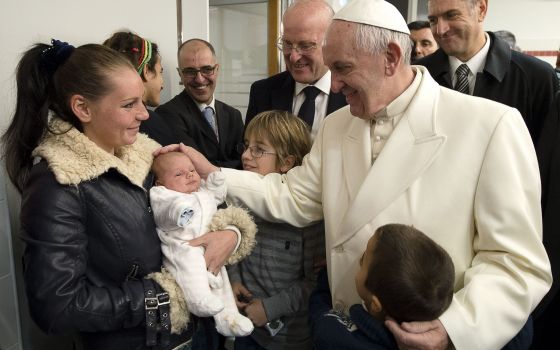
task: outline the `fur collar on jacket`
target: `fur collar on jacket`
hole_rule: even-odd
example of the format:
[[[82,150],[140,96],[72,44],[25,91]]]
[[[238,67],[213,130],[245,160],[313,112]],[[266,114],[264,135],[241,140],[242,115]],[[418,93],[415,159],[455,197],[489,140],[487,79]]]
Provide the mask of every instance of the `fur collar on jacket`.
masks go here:
[[[107,172],[110,168],[114,168],[137,186],[143,187],[143,182],[150,170],[153,158],[152,152],[161,145],[142,134],[138,134],[137,139],[134,144],[121,147],[115,151],[115,155],[110,154],[100,148],[82,133],[66,122],[58,118],[52,118],[49,124],[49,130],[36,149],[31,153],[35,157],[40,157],[46,160],[57,181],[64,185],[76,185],[82,182],[94,179]]]

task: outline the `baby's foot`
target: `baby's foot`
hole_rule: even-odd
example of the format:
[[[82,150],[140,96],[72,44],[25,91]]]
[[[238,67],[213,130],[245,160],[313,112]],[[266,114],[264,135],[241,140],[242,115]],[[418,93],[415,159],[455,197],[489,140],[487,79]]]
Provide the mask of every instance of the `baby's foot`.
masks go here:
[[[230,313],[225,315],[221,314],[214,317],[215,318],[216,328],[219,333],[227,337],[238,336],[240,337],[249,335],[253,331],[254,327],[251,321],[246,317],[236,312],[237,313]]]
[[[224,304],[222,300],[215,296],[210,294],[198,299],[196,302],[187,302],[188,307],[190,312],[200,317],[204,317],[213,316],[217,314],[224,309]]]

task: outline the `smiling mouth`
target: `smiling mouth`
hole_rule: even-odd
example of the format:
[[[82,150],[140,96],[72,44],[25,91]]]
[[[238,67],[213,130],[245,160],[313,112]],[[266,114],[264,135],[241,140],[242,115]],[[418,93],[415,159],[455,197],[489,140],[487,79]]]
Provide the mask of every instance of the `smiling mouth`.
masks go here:
[[[309,65],[304,63],[303,64],[301,63],[297,64],[299,63],[297,63],[292,65],[294,66],[293,67],[297,69],[302,69],[307,67]]]

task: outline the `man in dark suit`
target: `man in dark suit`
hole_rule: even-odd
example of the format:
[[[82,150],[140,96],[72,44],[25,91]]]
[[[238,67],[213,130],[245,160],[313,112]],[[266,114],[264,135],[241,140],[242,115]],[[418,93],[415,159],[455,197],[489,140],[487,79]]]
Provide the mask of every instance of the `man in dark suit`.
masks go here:
[[[543,61],[519,52],[511,50],[508,44],[495,36],[492,32],[484,32],[483,21],[487,12],[487,0],[466,0],[460,1],[438,0],[428,0],[428,16],[433,34],[441,49],[431,55],[415,62],[417,64],[426,66],[433,77],[440,85],[451,88],[457,87],[457,69],[465,63],[468,67],[468,94],[486,98],[517,108],[525,120],[534,144],[538,141],[544,122],[552,102],[554,94],[558,87],[558,81],[551,66]]]
[[[167,120],[168,124],[174,128],[176,134],[184,144],[194,147],[202,153],[214,164],[220,167],[237,168],[241,167],[239,148],[243,141],[243,132],[244,128],[241,113],[236,109],[214,98],[214,94],[219,68],[213,46],[209,43],[200,39],[192,39],[183,43],[178,51],[179,66],[178,71],[185,89],[178,95],[155,110],[159,116]]]
[[[250,97],[245,122],[246,126],[254,116],[263,111],[274,109],[289,111],[301,117],[310,125],[312,136],[316,135],[321,121],[329,114],[346,105],[346,101],[343,93],[332,93],[330,85],[330,71],[323,62],[322,49],[323,38],[333,15],[333,10],[325,1],[297,0],[285,12],[282,20],[284,31],[282,36],[279,40],[278,45],[284,56],[287,71],[253,83],[250,92]],[[312,86],[318,89],[315,99],[308,119],[304,118],[303,107],[306,97],[308,86]]]
[[[426,66],[432,76],[440,85],[458,90],[476,96],[487,98],[517,108],[524,119],[535,145],[538,143],[545,124],[549,124],[548,118],[555,92],[558,88],[558,80],[551,66],[537,58],[512,50],[506,42],[498,38],[491,32],[483,31],[483,21],[487,12],[487,0],[466,0],[460,1],[438,0],[428,0],[428,16],[434,36],[440,47],[435,53],[415,62],[417,64]],[[558,233],[547,228],[547,221],[545,217],[543,235],[543,242],[550,259],[553,276],[553,284],[551,290],[539,306],[533,316],[535,320],[535,343],[542,343],[541,338],[546,337],[542,323],[546,319],[539,317],[558,288],[558,273],[560,269],[560,253],[556,242]],[[455,74],[464,63],[469,67],[466,73]],[[548,187],[543,187],[543,198],[547,198]],[[546,207],[543,206],[543,212],[546,217]],[[553,179],[550,184],[557,183]]]
[[[560,233],[560,181],[557,181],[560,177],[560,90],[556,95],[552,108],[544,126],[537,148],[537,154],[542,186],[543,237],[543,241],[551,262],[553,277],[553,286],[533,314],[535,321],[535,336],[531,349],[544,349],[557,342],[558,337],[557,330],[557,321],[560,314],[560,296],[558,292],[560,285],[556,282],[560,277]]]

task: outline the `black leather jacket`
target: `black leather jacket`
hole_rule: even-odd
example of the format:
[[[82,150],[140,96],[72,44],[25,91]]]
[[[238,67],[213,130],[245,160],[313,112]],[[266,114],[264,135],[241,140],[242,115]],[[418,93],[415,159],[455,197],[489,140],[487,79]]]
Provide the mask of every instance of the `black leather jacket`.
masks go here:
[[[161,269],[162,257],[158,238],[146,191],[112,166],[100,175],[94,174],[100,161],[93,156],[90,166],[78,163],[78,167],[71,166],[63,171],[51,170],[44,160],[34,166],[22,195],[22,209],[21,213],[22,237],[26,244],[24,255],[24,276],[31,315],[40,328],[48,333],[77,333],[86,349],[146,349],[145,328],[144,289],[141,279],[147,274]],[[88,174],[92,179],[73,184],[60,184],[66,181],[60,174],[72,176],[68,169],[74,170],[79,174]],[[68,161],[57,155],[58,150],[47,163],[52,167],[58,167],[55,161],[64,162]],[[188,339],[185,335],[173,337],[170,347]],[[77,157],[81,156],[79,148]]]

